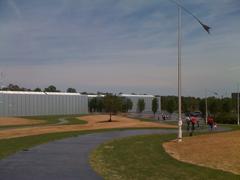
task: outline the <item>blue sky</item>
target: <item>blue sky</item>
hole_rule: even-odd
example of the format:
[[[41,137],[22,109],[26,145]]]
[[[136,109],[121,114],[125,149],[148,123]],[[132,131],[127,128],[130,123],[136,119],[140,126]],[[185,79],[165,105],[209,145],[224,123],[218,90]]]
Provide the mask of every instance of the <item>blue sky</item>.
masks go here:
[[[59,89],[64,91],[68,87],[73,87],[80,91],[96,92],[100,91],[132,93],[141,93],[167,95],[176,94],[177,90],[177,7],[168,0],[52,0],[0,0],[0,62],[1,84],[15,83],[28,88],[45,87],[53,83]],[[182,46],[182,66],[183,96],[203,96],[205,87],[222,95],[228,95],[236,89],[240,73],[240,0],[200,0],[196,1],[186,0],[181,0],[182,4],[196,15],[202,21],[212,27],[210,36],[205,32],[193,18],[186,13],[182,12],[182,21],[183,25],[182,32],[183,39]]]

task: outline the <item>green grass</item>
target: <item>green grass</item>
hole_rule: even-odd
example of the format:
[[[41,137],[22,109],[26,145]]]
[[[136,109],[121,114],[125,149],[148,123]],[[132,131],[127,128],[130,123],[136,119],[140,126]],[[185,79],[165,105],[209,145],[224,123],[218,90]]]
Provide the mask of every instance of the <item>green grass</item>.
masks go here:
[[[64,125],[68,125],[73,124],[71,125],[76,124],[87,124],[87,121],[79,119],[80,118],[74,117],[66,117],[65,119],[69,122]]]
[[[162,146],[162,143],[171,139],[175,139],[176,135],[146,135],[142,136],[138,136],[125,138],[118,140],[114,140],[100,145],[97,149],[92,152],[90,159],[91,164],[94,168],[104,179],[125,180],[129,179],[134,180],[143,180],[174,179],[178,180],[185,179],[197,180],[212,179],[223,179],[221,180],[230,179],[240,179],[240,176],[234,175],[234,174],[222,171],[198,166],[178,161],[169,156],[164,150]]]
[[[36,124],[20,125],[14,125],[0,126],[0,130],[7,129],[15,128],[30,127],[40,126],[49,125],[66,125],[83,124],[87,124],[87,121],[82,120],[77,117],[80,117],[84,115],[51,115],[49,116],[31,116],[21,117],[23,118],[31,120],[39,120],[44,122]],[[61,118],[67,121],[67,122],[63,124],[58,124],[62,121],[60,121]]]

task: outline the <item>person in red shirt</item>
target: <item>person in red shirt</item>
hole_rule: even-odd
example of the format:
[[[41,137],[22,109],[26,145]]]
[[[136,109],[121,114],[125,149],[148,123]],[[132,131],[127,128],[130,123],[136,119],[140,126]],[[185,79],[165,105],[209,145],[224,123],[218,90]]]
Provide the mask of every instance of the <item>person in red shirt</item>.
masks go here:
[[[213,130],[214,121],[212,116],[208,116],[207,121],[208,126],[209,125],[211,130]]]
[[[191,122],[192,128],[191,129],[190,136],[192,136],[195,129],[195,125],[197,122],[197,118],[195,116],[191,116],[190,120]]]

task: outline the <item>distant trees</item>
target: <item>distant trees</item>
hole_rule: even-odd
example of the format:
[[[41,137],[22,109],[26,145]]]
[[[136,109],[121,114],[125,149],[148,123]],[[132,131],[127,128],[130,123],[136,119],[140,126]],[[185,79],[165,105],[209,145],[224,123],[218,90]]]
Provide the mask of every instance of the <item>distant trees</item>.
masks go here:
[[[152,112],[154,113],[154,117],[159,107],[158,100],[157,98],[153,98],[152,103]]]
[[[132,109],[133,105],[133,101],[132,103],[131,99],[127,98],[122,98],[122,109],[121,107],[122,112],[127,112]]]
[[[58,91],[54,85],[51,85],[44,89],[45,92],[60,92],[59,89]]]
[[[36,88],[32,91],[39,92],[43,91],[40,89],[42,88]]]
[[[67,89],[67,93],[76,93],[77,92],[75,88],[71,88],[71,87]]]
[[[6,87],[4,87],[0,90],[7,91],[31,91],[31,90],[23,87],[19,87],[19,86],[14,84],[10,84]]]
[[[92,98],[89,102],[89,111],[92,112],[102,112],[104,108],[104,104],[103,99],[102,97],[96,97]]]
[[[144,99],[139,99],[137,104],[138,110],[141,114],[143,112],[145,108],[145,104]]]

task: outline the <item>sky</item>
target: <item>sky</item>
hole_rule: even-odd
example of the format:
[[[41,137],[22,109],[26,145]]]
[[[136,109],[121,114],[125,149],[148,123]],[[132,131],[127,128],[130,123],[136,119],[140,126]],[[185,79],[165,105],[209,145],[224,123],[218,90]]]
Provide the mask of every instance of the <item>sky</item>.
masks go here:
[[[0,82],[2,87],[11,83],[28,88],[44,88],[51,84],[64,91],[69,87],[73,87],[79,92],[86,91],[96,93],[97,91],[119,93],[130,93],[168,95],[177,95],[177,6],[169,0],[49,0],[0,0]],[[211,34],[207,33],[193,17],[186,12],[182,11],[182,95],[187,96],[194,96],[203,97],[206,88],[209,95],[213,95],[213,90],[222,96],[230,96],[231,92],[236,91],[239,81],[240,71],[240,0],[234,0],[179,0],[185,8],[189,10],[204,23],[211,27]]]

